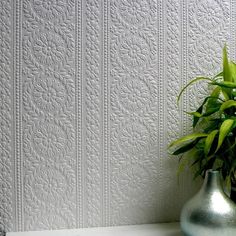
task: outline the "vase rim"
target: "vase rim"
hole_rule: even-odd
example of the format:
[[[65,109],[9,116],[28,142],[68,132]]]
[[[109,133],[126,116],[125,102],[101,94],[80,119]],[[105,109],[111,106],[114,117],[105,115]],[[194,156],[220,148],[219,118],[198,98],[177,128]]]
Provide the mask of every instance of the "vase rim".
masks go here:
[[[214,173],[219,172],[219,170],[209,169],[208,168],[207,172],[216,172]]]
[[[219,173],[219,170],[209,169],[206,171],[206,174],[210,173],[211,174],[215,174]]]

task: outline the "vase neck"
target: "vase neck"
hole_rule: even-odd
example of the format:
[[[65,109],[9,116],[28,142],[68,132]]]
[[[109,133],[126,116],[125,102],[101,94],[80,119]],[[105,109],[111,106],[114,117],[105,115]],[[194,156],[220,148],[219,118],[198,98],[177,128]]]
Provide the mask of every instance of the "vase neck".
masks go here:
[[[222,183],[221,181],[221,177],[219,171],[208,170],[206,173],[206,174],[202,188],[202,189],[204,192],[208,192],[212,190],[212,189],[220,191],[224,192],[223,191]]]

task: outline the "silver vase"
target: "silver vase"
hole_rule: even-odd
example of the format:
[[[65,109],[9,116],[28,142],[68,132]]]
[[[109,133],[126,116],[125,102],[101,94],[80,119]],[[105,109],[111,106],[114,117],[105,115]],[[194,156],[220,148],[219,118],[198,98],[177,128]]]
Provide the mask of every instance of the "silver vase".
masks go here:
[[[230,200],[224,192],[222,185],[221,177],[218,171],[208,170],[206,174],[204,182],[199,192],[189,201],[185,205],[182,210],[180,222],[183,233],[187,236],[236,236],[236,206],[234,202]]]

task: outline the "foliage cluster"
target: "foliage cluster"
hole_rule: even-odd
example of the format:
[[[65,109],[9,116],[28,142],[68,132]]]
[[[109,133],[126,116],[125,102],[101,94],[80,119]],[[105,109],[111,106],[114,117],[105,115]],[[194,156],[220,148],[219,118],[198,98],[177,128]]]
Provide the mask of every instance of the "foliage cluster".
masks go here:
[[[205,175],[206,170],[211,169],[219,170],[227,184],[228,188],[232,183],[236,183],[236,100],[236,64],[228,59],[226,45],[223,49],[223,67],[222,71],[212,78],[206,77],[198,77],[191,81],[183,88],[178,97],[178,102],[184,90],[194,83],[205,80],[210,86],[211,90],[208,96],[206,96],[201,105],[194,112],[187,112],[193,119],[192,128],[193,126],[193,132],[172,142],[169,146],[172,154],[180,156],[179,173],[187,165],[197,167],[195,170],[195,177]]]

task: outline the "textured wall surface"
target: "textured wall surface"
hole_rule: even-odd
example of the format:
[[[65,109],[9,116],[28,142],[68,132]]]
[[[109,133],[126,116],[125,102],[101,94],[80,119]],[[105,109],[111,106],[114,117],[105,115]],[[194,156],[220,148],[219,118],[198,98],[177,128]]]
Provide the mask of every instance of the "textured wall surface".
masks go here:
[[[217,73],[220,63],[222,46],[227,42],[232,59],[236,52],[236,2],[231,0],[0,0],[0,211],[0,230],[11,231],[53,229],[159,222],[177,220],[183,203],[195,191],[189,175],[182,177],[178,186],[175,174],[177,163],[168,157],[166,147],[169,142],[189,130],[189,120],[183,115],[183,111],[194,105],[205,92],[206,88],[196,85],[186,93],[179,111],[175,101],[179,90],[189,80],[197,75]]]

